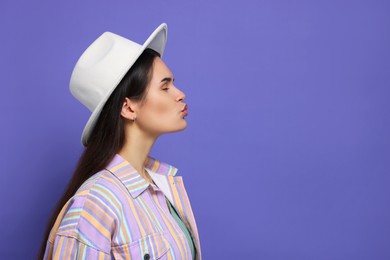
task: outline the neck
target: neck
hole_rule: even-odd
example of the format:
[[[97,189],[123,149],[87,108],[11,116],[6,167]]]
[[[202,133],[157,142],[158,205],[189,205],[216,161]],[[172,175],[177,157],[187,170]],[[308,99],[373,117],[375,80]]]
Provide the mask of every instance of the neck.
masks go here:
[[[153,145],[157,138],[158,137],[152,137],[148,135],[141,131],[136,130],[139,129],[134,127],[131,129],[126,129],[128,130],[126,134],[125,142],[122,148],[118,153],[132,165],[137,171],[140,175],[150,183],[153,183],[151,178],[144,169],[144,165],[146,160]]]

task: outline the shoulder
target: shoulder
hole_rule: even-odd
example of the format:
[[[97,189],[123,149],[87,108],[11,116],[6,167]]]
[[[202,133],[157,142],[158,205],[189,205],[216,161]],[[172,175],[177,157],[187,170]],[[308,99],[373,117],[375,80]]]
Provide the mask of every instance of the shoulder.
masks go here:
[[[102,170],[92,176],[83,183],[74,195],[63,208],[63,217],[59,225],[56,235],[71,237],[83,243],[100,250],[109,252],[111,242],[111,235],[120,221],[119,220],[122,215],[123,207],[123,199],[126,195],[123,184],[107,170]]]
[[[102,170],[92,176],[84,182],[76,192],[72,198],[75,202],[74,207],[88,209],[88,206],[92,206],[105,210],[109,209],[109,210],[114,212],[119,213],[120,208],[117,203],[121,204],[123,198],[127,193],[125,187],[121,181],[115,176],[110,172],[106,170]]]

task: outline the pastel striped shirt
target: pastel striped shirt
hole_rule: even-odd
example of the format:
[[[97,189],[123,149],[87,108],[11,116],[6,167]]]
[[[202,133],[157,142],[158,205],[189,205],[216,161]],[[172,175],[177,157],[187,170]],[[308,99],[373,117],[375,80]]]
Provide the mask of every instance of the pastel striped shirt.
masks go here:
[[[92,176],[84,182],[75,194],[63,207],[49,235],[44,259],[193,259],[190,247],[187,238],[169,211],[166,200],[167,198],[176,210],[189,232],[194,243],[196,252],[195,256],[196,260],[202,260],[198,231],[188,196],[185,189],[182,176],[176,176],[178,169],[173,166],[149,156],[146,161],[144,166],[152,178],[156,185],[147,182],[130,163],[117,153],[107,167]]]

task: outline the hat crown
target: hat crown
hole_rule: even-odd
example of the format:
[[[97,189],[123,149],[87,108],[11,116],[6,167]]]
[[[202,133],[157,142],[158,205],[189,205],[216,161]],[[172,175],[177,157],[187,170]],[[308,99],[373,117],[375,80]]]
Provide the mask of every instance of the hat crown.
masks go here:
[[[92,113],[103,98],[112,93],[113,88],[112,83],[114,82],[119,83],[123,75],[123,67],[131,67],[131,62],[139,52],[142,47],[141,45],[111,32],[105,32],[98,38],[86,49],[77,62],[72,73],[70,84],[70,90],[73,96],[89,109]]]

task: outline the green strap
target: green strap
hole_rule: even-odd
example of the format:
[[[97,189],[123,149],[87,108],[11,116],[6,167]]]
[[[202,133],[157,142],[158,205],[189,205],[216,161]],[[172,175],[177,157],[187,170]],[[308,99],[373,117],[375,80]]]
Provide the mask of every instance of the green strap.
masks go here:
[[[169,200],[166,197],[167,204],[169,205],[170,211],[172,215],[182,230],[186,237],[192,253],[193,259],[195,259],[195,249],[193,241],[191,236],[187,228],[179,216],[175,209],[171,204]]]

